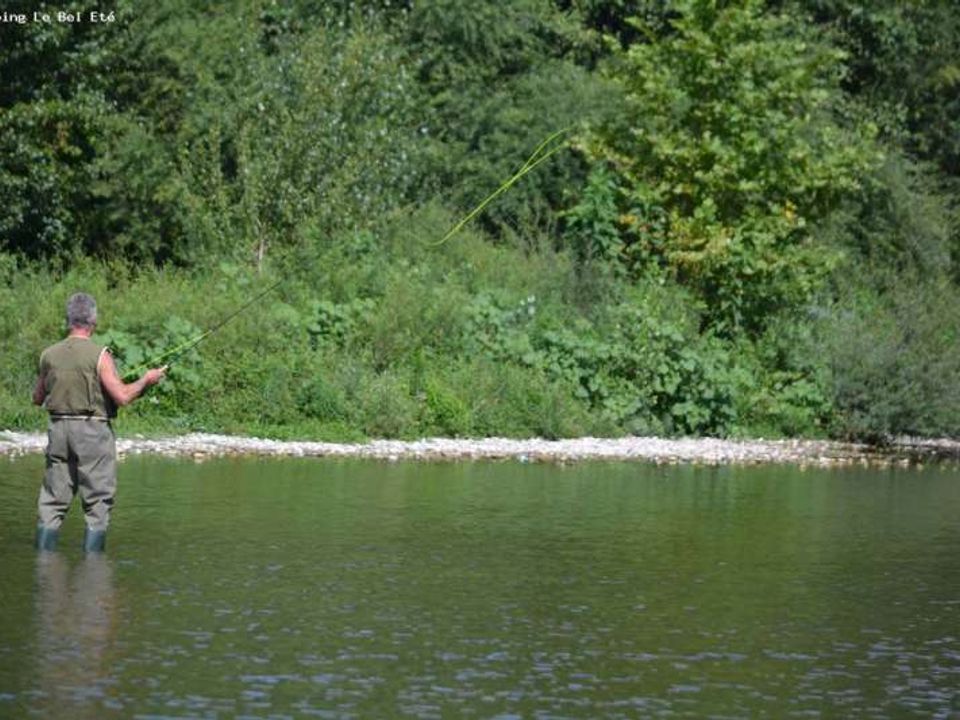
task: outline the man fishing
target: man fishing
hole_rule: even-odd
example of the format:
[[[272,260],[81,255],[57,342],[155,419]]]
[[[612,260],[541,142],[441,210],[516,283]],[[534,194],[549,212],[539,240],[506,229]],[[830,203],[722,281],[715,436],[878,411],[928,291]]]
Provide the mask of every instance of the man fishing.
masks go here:
[[[83,545],[85,551],[103,551],[105,544],[106,532],[116,489],[116,453],[115,438],[111,422],[118,406],[127,405],[164,377],[167,366],[147,370],[140,378],[128,384],[121,380],[109,350],[96,344],[91,338],[97,322],[97,307],[93,297],[85,293],[76,293],[69,298],[66,307],[67,338],[45,349],[41,355],[38,379],[33,394],[33,402],[46,408],[50,415],[44,479],[39,493],[36,544],[38,549],[51,550],[56,547],[60,527],[74,496],[79,488],[86,524]]]

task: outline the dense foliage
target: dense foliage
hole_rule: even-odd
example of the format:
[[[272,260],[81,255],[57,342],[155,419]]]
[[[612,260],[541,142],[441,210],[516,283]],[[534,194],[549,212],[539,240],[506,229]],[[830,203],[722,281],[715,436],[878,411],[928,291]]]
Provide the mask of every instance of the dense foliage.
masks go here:
[[[894,434],[960,435],[960,180],[960,8],[950,3],[759,0],[509,0],[390,2],[233,0],[214,4],[118,1],[111,22],[93,22],[83,6],[77,22],[56,22],[57,6],[40,4],[55,20],[0,23],[0,303],[7,372],[0,379],[0,422],[9,427],[38,427],[44,416],[28,404],[38,352],[61,333],[63,300],[77,288],[96,293],[101,305],[100,335],[128,370],[199,333],[277,279],[281,286],[174,365],[167,381],[124,414],[122,429],[156,431],[200,429],[315,437],[617,434],[824,435],[881,440]],[[463,231],[440,244],[448,228],[517,171],[542,140],[560,129],[566,147],[503,194]]]

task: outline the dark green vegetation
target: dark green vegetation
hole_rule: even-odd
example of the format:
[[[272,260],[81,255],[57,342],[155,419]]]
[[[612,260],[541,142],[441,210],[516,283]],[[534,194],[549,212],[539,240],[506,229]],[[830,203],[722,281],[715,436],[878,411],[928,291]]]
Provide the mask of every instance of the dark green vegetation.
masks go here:
[[[125,412],[123,428],[159,431],[201,429],[338,439],[368,436],[621,434],[820,435],[881,439],[891,434],[960,434],[960,180],[960,6],[949,2],[798,0],[790,2],[597,1],[225,2],[204,9],[186,0],[119,4],[113,22],[0,24],[0,264],[5,371],[0,378],[0,425],[38,428],[43,414],[27,406],[39,350],[60,334],[66,295],[85,288],[101,299],[102,333],[127,367],[193,336],[281,277],[282,287],[178,362],[150,399]],[[543,138],[566,126],[569,146],[509,190],[464,231],[438,246],[446,230],[515,172]]]

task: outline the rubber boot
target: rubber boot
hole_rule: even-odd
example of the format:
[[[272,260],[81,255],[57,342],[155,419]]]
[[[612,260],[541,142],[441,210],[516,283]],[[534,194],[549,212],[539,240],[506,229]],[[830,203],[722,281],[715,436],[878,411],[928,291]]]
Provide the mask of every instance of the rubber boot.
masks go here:
[[[59,536],[59,529],[55,529],[39,525],[36,527],[35,545],[37,550],[44,550],[51,551],[56,549]]]
[[[84,533],[83,544],[83,548],[84,552],[103,552],[105,549],[106,530],[93,530],[86,528]]]

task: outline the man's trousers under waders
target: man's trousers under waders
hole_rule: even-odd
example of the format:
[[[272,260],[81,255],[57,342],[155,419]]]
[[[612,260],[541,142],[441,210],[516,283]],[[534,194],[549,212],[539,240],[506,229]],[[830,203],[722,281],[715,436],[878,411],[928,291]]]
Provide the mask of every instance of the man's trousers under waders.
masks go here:
[[[96,418],[51,417],[48,429],[48,445],[46,451],[46,469],[38,500],[38,531],[58,532],[74,495],[79,491],[88,533],[104,534],[108,526],[117,485],[116,472],[116,445],[114,431],[109,421]]]

